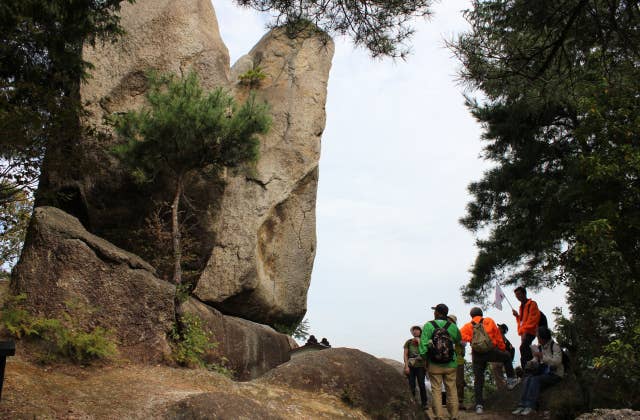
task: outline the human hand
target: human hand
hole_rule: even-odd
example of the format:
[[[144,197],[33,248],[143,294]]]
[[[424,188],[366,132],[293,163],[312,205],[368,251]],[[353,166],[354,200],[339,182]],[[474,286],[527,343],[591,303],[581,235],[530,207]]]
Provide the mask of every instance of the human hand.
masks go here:
[[[407,366],[405,366],[404,371],[405,375],[409,375],[410,371],[409,367]]]

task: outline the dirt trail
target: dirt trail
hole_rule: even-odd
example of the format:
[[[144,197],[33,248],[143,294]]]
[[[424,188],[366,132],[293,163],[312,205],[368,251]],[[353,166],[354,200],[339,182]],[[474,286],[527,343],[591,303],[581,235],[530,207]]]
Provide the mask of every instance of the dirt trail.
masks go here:
[[[238,395],[249,397],[260,405],[286,418],[297,419],[367,419],[366,415],[361,411],[348,406],[338,398],[323,393],[311,393],[293,389],[250,382],[235,382],[222,375],[204,370],[181,369],[164,366],[146,366],[130,364],[119,364],[102,367],[85,367],[63,365],[44,367],[28,362],[18,356],[8,359],[0,409],[0,419],[139,419],[160,418],[168,405],[192,395],[208,392],[223,392],[230,397]],[[460,419],[495,420],[522,418],[506,412],[489,412],[478,416],[472,411],[460,411]],[[527,417],[533,419],[550,418],[543,413]]]
[[[204,370],[179,369],[162,366],[121,365],[96,368],[84,368],[72,366],[40,367],[16,357],[8,359],[0,409],[0,419],[147,419],[160,417],[168,405],[189,396],[205,392],[223,392],[231,397],[235,394],[248,396],[287,418],[341,418],[362,419],[366,418],[359,410],[351,409],[335,397],[324,394],[310,394],[306,392],[272,386],[267,388],[259,384],[235,382],[222,375]]]

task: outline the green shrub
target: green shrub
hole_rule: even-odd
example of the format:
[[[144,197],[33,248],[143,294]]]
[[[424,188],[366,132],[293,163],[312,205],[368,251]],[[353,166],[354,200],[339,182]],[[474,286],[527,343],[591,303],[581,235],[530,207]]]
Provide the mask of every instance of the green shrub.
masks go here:
[[[170,337],[173,342],[173,357],[176,362],[184,366],[197,366],[206,367],[207,365],[205,358],[207,352],[212,349],[216,348],[218,344],[212,340],[212,334],[202,328],[202,321],[198,316],[187,313],[181,316],[182,329],[175,324],[170,333]]]
[[[90,332],[78,331],[67,328],[63,324],[59,322],[51,328],[45,331],[44,338],[51,336],[50,342],[54,344],[55,348],[54,354],[59,355],[66,359],[80,363],[86,363],[94,360],[103,359],[107,359],[115,355],[117,351],[116,346],[112,339],[109,331],[101,327],[97,327]]]
[[[230,378],[234,376],[234,370],[228,367],[228,359],[225,357],[221,357],[219,363],[207,363],[206,368],[211,371],[224,375]]]
[[[595,369],[599,372],[602,381],[607,383],[606,389],[610,395],[614,397],[616,402],[625,407],[636,409],[640,408],[640,397],[637,391],[640,384],[640,323],[638,323],[633,330],[627,333],[626,336],[614,340],[604,347],[602,355],[593,359]]]
[[[309,337],[309,333],[310,327],[308,319],[305,318],[301,321],[290,324],[286,324],[276,323],[272,326],[275,330],[283,334],[288,335],[296,339],[301,341],[305,340]]]
[[[260,66],[257,66],[251,69],[244,73],[239,76],[239,83],[250,88],[254,88],[259,87],[262,82],[267,76],[263,71]]]
[[[181,329],[175,323],[169,335],[173,343],[173,350],[172,354],[174,361],[183,366],[192,367],[203,367],[209,370],[231,377],[235,373],[232,369],[228,367],[228,359],[225,357],[220,357],[218,362],[211,362],[206,359],[207,352],[218,347],[218,342],[214,341],[212,333],[204,329],[202,320],[198,316],[188,313],[181,316]]]
[[[44,361],[67,360],[77,363],[84,364],[95,360],[112,358],[117,352],[117,347],[111,336],[111,332],[101,327],[97,327],[90,331],[83,331],[78,324],[82,314],[71,315],[65,312],[62,320],[50,318],[35,317],[24,308],[24,303],[27,294],[21,294],[8,297],[0,313],[2,326],[13,336],[17,338],[27,338],[40,341],[46,353],[40,359]],[[67,309],[77,309],[81,307],[72,302],[65,302]]]

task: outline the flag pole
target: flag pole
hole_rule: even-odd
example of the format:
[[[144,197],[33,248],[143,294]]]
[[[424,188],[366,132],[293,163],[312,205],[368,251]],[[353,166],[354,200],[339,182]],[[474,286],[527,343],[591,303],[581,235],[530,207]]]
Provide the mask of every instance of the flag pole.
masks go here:
[[[508,298],[505,292],[504,296],[507,302],[513,311],[514,310],[515,310],[513,306]],[[500,283],[498,279],[496,279],[496,282],[498,286],[502,289],[502,285]]]

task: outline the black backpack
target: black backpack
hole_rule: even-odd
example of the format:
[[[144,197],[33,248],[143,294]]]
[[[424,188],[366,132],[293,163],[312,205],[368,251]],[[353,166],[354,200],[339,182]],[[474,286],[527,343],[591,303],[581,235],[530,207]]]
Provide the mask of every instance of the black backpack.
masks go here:
[[[543,327],[548,328],[548,323],[546,315],[541,311],[540,312],[540,317],[538,327]]]
[[[441,364],[448,363],[454,360],[455,354],[453,341],[448,331],[451,322],[447,321],[443,327],[441,327],[434,321],[430,321],[435,330],[434,331],[431,340],[432,344],[429,348],[428,355],[430,361]]]

